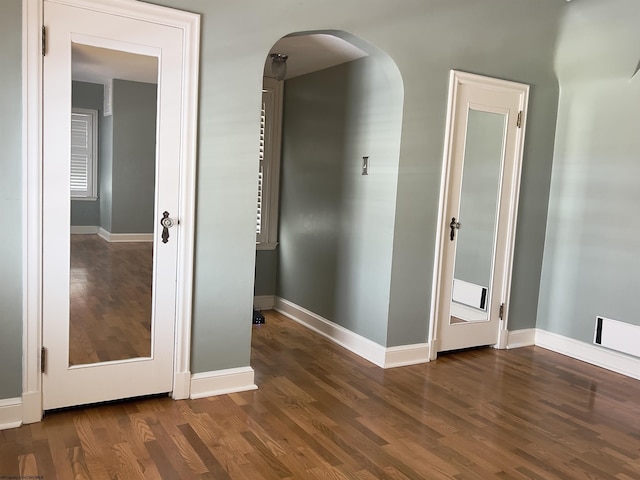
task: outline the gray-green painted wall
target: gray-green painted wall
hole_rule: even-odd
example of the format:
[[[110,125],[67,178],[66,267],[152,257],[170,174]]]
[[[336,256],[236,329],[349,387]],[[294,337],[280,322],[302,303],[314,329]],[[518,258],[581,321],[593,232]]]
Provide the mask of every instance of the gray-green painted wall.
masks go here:
[[[272,296],[276,294],[277,263],[278,263],[278,249],[273,250],[257,250],[256,253],[255,278],[254,293],[255,296]]]
[[[202,13],[197,201],[192,370],[198,372],[245,366],[249,363],[251,327],[248,321],[254,288],[255,262],[255,202],[260,93],[264,63],[270,48],[279,38],[290,33],[331,28],[348,32],[384,50],[397,63],[404,87],[404,96],[398,190],[395,214],[388,329],[386,346],[424,342],[427,336],[433,261],[449,70],[456,68],[533,84],[520,213],[510,322],[514,328],[534,327],[542,255],[558,93],[553,61],[558,22],[570,4],[557,0],[490,0],[479,2],[472,0],[407,0],[400,4],[384,0],[322,1],[283,0],[276,9],[272,4],[253,0],[240,3],[217,0],[155,0],[160,4]],[[219,58],[225,58],[225,68],[219,68]]]
[[[2,72],[0,78],[0,149],[0,216],[5,224],[0,240],[0,322],[0,399],[18,397],[22,395],[22,347],[22,193],[21,184],[22,180],[21,141],[22,135],[21,88],[21,0],[4,0],[0,6],[0,63]]]
[[[98,132],[100,132],[102,127],[103,94],[104,88],[103,84],[99,84],[77,81],[72,81],[72,107],[96,110],[98,111]],[[99,200],[92,201],[78,200],[71,200],[71,226],[98,226],[100,221],[100,205]],[[98,168],[100,168],[100,155],[98,151]],[[100,148],[100,139],[98,139],[98,148]],[[98,186],[100,181],[98,177]]]
[[[154,228],[156,137],[157,86],[153,84],[113,79],[113,120],[111,196],[111,233],[152,233]]]
[[[561,89],[547,230],[537,323],[537,327],[585,342],[592,342],[597,314],[640,326],[640,319],[636,302],[640,291],[640,110],[640,76],[629,81],[640,59],[639,4],[633,0],[613,0],[605,2],[584,0],[573,5],[563,25],[556,63]]]
[[[393,230],[399,142],[394,133],[401,126],[402,86],[399,79],[390,80],[374,56],[366,58],[286,81],[284,101],[277,295],[381,344],[386,344]],[[369,175],[361,175],[362,156],[370,156]]]
[[[392,256],[386,346],[424,342],[427,334],[449,68],[455,68],[532,84],[517,238],[510,329],[535,326],[558,96],[553,62],[558,27],[564,13],[581,3],[556,0],[406,0],[400,3],[386,0],[363,0],[339,1],[283,0],[277,5],[257,0],[234,2],[219,0],[159,0],[153,2],[202,14],[202,31],[199,109],[196,239],[194,289],[192,372],[201,372],[249,365],[251,326],[249,320],[253,293],[255,265],[255,200],[260,93],[264,63],[270,48],[284,34],[330,28],[347,31],[385,51],[397,65],[405,87]],[[2,46],[0,56],[3,69],[3,104],[16,107],[0,111],[2,130],[3,213],[16,221],[13,230],[3,238],[2,247],[11,261],[2,265],[3,314],[1,339],[10,347],[0,349],[3,379],[1,393],[7,396],[19,395],[21,311],[20,291],[21,223],[19,98],[20,94],[20,1],[6,0],[0,4]],[[220,57],[225,59],[224,68],[220,68]]]
[[[427,337],[424,320],[429,314],[435,239],[447,98],[448,72],[450,68],[531,84],[531,90],[516,242],[509,324],[510,330],[534,327],[547,211],[546,195],[548,190],[553,151],[558,92],[558,87],[553,68],[553,55],[559,21],[568,5],[558,1],[540,2],[456,2],[453,9],[451,2],[424,2],[420,14],[401,22],[408,33],[421,24],[423,41],[403,55],[390,52],[398,62],[405,84],[405,106],[396,217],[388,346],[423,342]],[[408,64],[417,61],[415,70]]]

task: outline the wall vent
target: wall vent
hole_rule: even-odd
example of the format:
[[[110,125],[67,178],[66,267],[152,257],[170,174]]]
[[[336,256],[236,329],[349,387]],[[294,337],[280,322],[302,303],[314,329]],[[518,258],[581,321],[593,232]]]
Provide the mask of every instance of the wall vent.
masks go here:
[[[627,354],[640,357],[640,326],[614,320],[602,317],[596,317],[596,321],[594,339],[594,343],[601,346]]]
[[[486,310],[487,294],[487,288],[482,286],[456,279],[454,279],[453,282],[452,301],[482,310]]]

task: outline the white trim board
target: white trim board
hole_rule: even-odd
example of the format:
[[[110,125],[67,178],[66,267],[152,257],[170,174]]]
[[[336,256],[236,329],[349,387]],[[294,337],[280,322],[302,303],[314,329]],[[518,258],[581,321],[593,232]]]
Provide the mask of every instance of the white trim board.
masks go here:
[[[258,388],[254,382],[254,370],[250,367],[241,367],[217,371],[198,373],[191,375],[190,396],[191,399],[195,399],[218,395],[254,390]]]
[[[633,378],[640,380],[640,359],[632,356],[621,353],[596,345],[580,341],[541,329],[531,328],[508,332],[508,341],[507,348],[511,349],[535,345],[608,370]]]
[[[392,347],[385,347],[374,342],[310,311],[280,297],[275,297],[275,310],[363,358],[382,368],[390,368],[429,362],[429,346],[425,343]]]
[[[536,333],[535,327],[530,329],[524,329],[507,332],[507,343],[506,348],[511,349],[535,345]]]
[[[0,400],[0,430],[15,428],[22,425],[22,399],[18,397],[16,398],[12,398]]]
[[[274,308],[275,304],[275,295],[263,295],[259,296],[254,296],[253,306],[258,310],[270,310]]]
[[[99,228],[101,227],[95,226],[73,226],[73,224],[70,228],[70,233],[73,235],[83,235],[98,234],[99,232]]]
[[[535,345],[614,372],[633,378],[640,380],[640,359],[598,346],[576,340],[554,333],[539,329],[535,329]]]
[[[153,242],[154,233],[112,233],[99,226],[71,226],[70,233],[76,235],[83,235],[96,234],[106,241],[112,243],[146,242]]]
[[[108,242],[113,243],[145,242],[153,242],[154,237],[154,233],[112,233],[100,227],[97,233],[102,238]]]

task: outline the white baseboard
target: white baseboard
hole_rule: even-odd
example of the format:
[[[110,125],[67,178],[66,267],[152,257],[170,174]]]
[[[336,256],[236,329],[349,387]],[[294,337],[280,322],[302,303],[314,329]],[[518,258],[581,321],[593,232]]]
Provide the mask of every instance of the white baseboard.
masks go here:
[[[1,430],[19,427],[22,423],[22,399],[19,397],[15,398],[12,398],[0,400],[0,430]]]
[[[42,395],[41,391],[35,391],[31,392],[27,392],[22,394],[22,420],[24,424],[35,423],[41,421],[43,413]]]
[[[535,338],[535,344],[541,347],[615,372],[633,378],[640,380],[640,358],[638,358],[623,354],[598,346],[576,340],[557,334],[543,330],[536,329]]]
[[[383,368],[385,361],[385,347],[328,320],[306,309],[279,297],[275,297],[275,310],[352,352]]]
[[[536,328],[531,328],[529,329],[524,329],[512,331],[508,331],[507,343],[506,348],[509,349],[518,348],[527,346],[531,346],[535,345],[536,335]]]
[[[382,368],[390,368],[421,363],[429,362],[429,351],[428,344],[419,344],[394,347],[385,347],[374,342],[310,311],[280,297],[275,297],[275,310],[352,352]]]
[[[186,399],[190,397],[191,379],[191,373],[187,371],[188,372],[180,372],[174,374],[174,382],[172,394],[172,399],[177,400]]]
[[[99,226],[71,226],[70,229],[70,233],[73,234],[98,234],[99,230]]]
[[[191,375],[190,399],[194,399],[207,397],[217,395],[253,390],[258,388],[254,383],[254,370],[250,367],[241,367],[217,371],[198,373]]]
[[[382,368],[392,368],[430,362],[429,349],[429,344],[425,343],[418,344],[406,345],[386,348],[385,362]]]
[[[121,233],[115,234],[107,231],[100,226],[98,233],[99,236],[105,240],[112,243],[139,242],[153,242],[154,234],[152,233]]]
[[[254,302],[253,304],[256,309],[261,310],[270,310],[274,308],[275,304],[275,295],[262,295],[260,296],[254,296]]]

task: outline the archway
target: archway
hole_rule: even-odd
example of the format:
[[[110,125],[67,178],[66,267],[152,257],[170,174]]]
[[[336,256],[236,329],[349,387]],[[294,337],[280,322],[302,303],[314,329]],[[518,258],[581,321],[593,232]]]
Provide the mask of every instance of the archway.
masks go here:
[[[403,98],[403,87],[399,70],[387,53],[343,31],[296,32],[277,41],[268,53],[287,54],[288,73],[283,82],[269,79],[271,58],[267,55],[263,98],[265,154],[262,164],[258,230],[278,233],[257,244],[255,301],[257,308],[276,309],[337,341],[332,332],[342,331],[339,343],[377,363],[370,355],[344,340],[343,330],[376,343],[382,348],[386,345]],[[277,125],[269,125],[269,98],[278,99],[281,88],[283,98],[281,135],[277,134]],[[282,143],[273,149],[276,157],[269,158],[269,142],[273,133]],[[280,121],[276,104],[274,122]],[[275,218],[278,224],[268,224]]]

